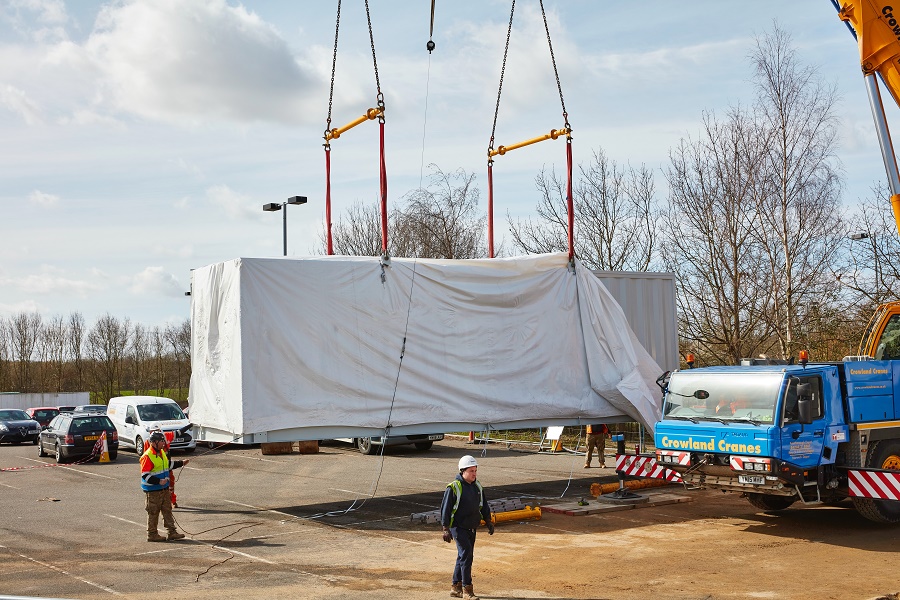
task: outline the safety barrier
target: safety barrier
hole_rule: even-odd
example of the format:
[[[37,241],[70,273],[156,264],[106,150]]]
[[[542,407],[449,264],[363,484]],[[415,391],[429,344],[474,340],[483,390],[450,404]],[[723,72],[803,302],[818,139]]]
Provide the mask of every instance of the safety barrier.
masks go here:
[[[100,462],[110,462],[108,451],[107,440],[105,430],[97,441],[92,449],[91,454],[80,460],[70,463],[48,463],[44,464],[19,467],[14,467],[0,468],[0,472],[11,472],[29,470],[42,468],[79,465],[89,462],[99,455],[100,457]]]
[[[848,473],[849,496],[855,497],[890,500],[900,500],[900,472],[896,472],[872,470],[851,470]]]
[[[658,464],[654,456],[649,456],[616,454],[616,471],[623,473],[630,476],[663,479],[672,482],[681,482],[683,478],[676,472],[668,469]]]

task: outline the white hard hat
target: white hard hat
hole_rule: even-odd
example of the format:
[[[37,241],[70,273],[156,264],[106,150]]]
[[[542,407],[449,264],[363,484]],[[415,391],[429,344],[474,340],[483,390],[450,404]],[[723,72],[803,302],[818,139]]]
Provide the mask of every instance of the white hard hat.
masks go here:
[[[466,469],[472,467],[477,467],[478,463],[474,457],[470,455],[464,455],[459,461],[458,466],[459,470]]]

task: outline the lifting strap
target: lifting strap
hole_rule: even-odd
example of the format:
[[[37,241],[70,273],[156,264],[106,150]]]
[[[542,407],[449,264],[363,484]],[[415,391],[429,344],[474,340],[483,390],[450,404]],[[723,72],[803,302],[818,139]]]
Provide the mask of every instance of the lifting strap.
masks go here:
[[[330,159],[331,141],[339,138],[341,134],[366,121],[379,119],[379,184],[382,237],[382,253],[387,256],[388,235],[387,226],[387,182],[384,137],[385,110],[384,97],[381,90],[368,0],[365,0],[365,6],[376,85],[376,107],[370,108],[360,117],[341,127],[331,129],[332,113],[341,8],[341,0],[338,0],[334,45],[327,118],[324,139],[326,175],[326,229],[327,255],[333,255],[331,208],[331,163]]]
[[[543,0],[539,0],[542,15],[554,73],[561,103],[564,126],[561,130],[551,129],[548,134],[506,146],[500,145],[495,150],[495,136],[501,96],[515,7],[515,0],[512,0],[508,29],[505,45],[492,129],[488,150],[488,256],[494,258],[493,227],[493,179],[492,174],[493,156],[504,155],[509,151],[549,139],[557,139],[564,134],[566,138],[567,184],[566,191],[567,211],[568,215],[567,228],[568,255],[571,262],[574,256],[574,238],[573,234],[574,218],[572,187],[573,170],[572,159],[572,129],[569,123],[548,25]]]

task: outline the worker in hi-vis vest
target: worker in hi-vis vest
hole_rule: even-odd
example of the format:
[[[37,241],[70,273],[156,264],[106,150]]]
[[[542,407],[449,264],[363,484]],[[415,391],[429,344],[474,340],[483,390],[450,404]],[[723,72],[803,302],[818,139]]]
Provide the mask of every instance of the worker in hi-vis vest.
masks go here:
[[[185,535],[177,531],[172,512],[171,495],[169,489],[169,485],[172,478],[172,470],[179,468],[187,464],[189,460],[182,460],[171,461],[166,451],[166,439],[162,432],[157,431],[150,434],[148,448],[140,458],[141,480],[141,487],[145,494],[145,507],[148,514],[148,541],[155,542],[169,541],[183,539]],[[168,532],[168,537],[162,537],[157,530],[160,513],[162,513],[165,526]]]
[[[474,457],[467,455],[461,458],[458,465],[459,473],[454,481],[447,485],[441,507],[441,523],[443,531],[443,539],[447,542],[456,541],[458,553],[453,574],[450,596],[478,600],[473,591],[472,574],[473,554],[477,528],[483,519],[491,536],[494,532],[494,527],[491,517],[491,512],[481,484],[477,479],[477,462]]]

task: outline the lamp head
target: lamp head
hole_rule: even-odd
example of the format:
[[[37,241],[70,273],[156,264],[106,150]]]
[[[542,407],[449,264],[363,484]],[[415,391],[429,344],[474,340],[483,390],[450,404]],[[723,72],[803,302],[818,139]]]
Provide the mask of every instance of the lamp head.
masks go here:
[[[275,203],[268,203],[263,205],[263,210],[269,212],[273,212],[281,210],[281,204]]]
[[[295,197],[290,197],[287,201],[288,204],[298,205],[307,203],[307,196],[293,196]]]

